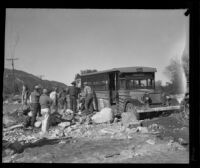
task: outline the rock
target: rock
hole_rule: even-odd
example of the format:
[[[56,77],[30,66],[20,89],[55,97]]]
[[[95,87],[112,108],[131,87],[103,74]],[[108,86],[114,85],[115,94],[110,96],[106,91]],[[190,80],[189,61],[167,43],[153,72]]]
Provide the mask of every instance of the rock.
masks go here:
[[[170,150],[176,151],[179,150],[187,150],[185,148],[178,143],[176,142],[170,142],[169,141],[168,146],[170,146]]]
[[[101,129],[100,132],[102,135],[108,134],[112,134],[112,135],[116,133],[116,131],[110,129],[104,128],[105,129]]]
[[[134,112],[124,112],[126,113],[122,113],[121,118],[121,122],[123,126],[127,127],[131,126],[129,127],[134,127],[136,124],[137,126],[140,125],[140,121],[136,121],[135,118],[134,114],[132,113]]]
[[[63,128],[68,127],[66,126],[70,126],[70,122],[62,122],[59,124],[57,125]]]
[[[9,127],[16,124],[17,122],[12,116],[4,115],[3,118],[3,124],[7,127]]]
[[[117,155],[121,155],[120,154],[119,152],[114,152],[112,153],[107,154],[103,157],[108,158],[113,157]]]
[[[148,139],[146,142],[149,144],[154,145],[155,144],[155,140],[151,139]]]
[[[137,127],[136,131],[142,133],[148,133],[148,131],[147,127],[143,127],[139,126],[140,127]]]
[[[188,145],[188,142],[186,141],[182,138],[178,138],[178,141],[180,145]]]
[[[6,148],[8,149],[3,150],[3,156],[10,156],[14,154],[15,153],[14,149]]]
[[[15,153],[21,153],[23,150],[23,146],[21,145],[22,144],[17,141],[16,141],[13,143],[9,145],[11,146],[7,147],[15,151],[13,152]]]
[[[148,125],[148,128],[153,129],[159,129],[159,128],[158,124],[153,123],[153,125],[152,123],[149,127]]]
[[[14,101],[13,104],[19,104],[19,101]]]
[[[36,121],[34,125],[34,126],[38,128],[41,127],[42,123],[41,121]]]
[[[105,107],[107,108],[103,108],[99,113],[98,111],[95,115],[94,114],[91,118],[94,123],[99,123],[112,122],[114,118],[112,117],[114,117],[113,112],[111,108]]]
[[[2,103],[4,104],[8,104],[9,102],[10,101],[6,100]]]
[[[9,156],[5,157],[3,157],[2,160],[3,163],[12,163],[12,158]]]
[[[129,158],[133,158],[134,154],[132,150],[124,150],[120,152],[120,154],[122,157]]]

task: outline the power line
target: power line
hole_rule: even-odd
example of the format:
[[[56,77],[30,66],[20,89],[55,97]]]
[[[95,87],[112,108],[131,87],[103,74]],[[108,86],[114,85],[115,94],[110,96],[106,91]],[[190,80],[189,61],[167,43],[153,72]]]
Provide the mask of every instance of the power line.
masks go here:
[[[12,68],[13,76],[13,90],[15,93],[15,79],[14,66],[14,61],[19,60],[18,58],[8,58],[5,60],[10,61],[11,61]]]

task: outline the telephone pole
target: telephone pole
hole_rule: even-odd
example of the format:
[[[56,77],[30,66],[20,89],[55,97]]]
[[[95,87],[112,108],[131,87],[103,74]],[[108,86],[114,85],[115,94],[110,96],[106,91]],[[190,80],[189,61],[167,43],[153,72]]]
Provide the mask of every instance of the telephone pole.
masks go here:
[[[13,90],[15,94],[15,79],[14,66],[14,61],[18,60],[18,58],[8,58],[5,60],[10,61],[11,61],[12,66],[13,78]]]

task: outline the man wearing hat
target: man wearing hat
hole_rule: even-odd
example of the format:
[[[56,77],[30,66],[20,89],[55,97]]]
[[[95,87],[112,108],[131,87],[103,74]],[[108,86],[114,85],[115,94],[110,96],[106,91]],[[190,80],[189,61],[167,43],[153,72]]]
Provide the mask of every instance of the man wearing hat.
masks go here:
[[[34,125],[34,124],[36,120],[36,117],[39,112],[40,115],[40,106],[39,102],[40,94],[39,90],[40,88],[37,84],[34,88],[34,91],[31,93],[30,98],[31,111],[32,111],[31,126],[33,129]]]
[[[78,94],[78,88],[76,87],[76,83],[74,80],[71,84],[73,85],[70,87],[69,86],[68,92],[70,99],[70,108],[75,114],[77,110],[77,101],[79,92]]]
[[[45,134],[48,130],[49,125],[50,111],[51,104],[53,103],[52,99],[48,96],[48,92],[47,89],[43,89],[43,93],[40,97],[39,102],[41,106],[41,113],[43,117],[41,131],[42,134]]]

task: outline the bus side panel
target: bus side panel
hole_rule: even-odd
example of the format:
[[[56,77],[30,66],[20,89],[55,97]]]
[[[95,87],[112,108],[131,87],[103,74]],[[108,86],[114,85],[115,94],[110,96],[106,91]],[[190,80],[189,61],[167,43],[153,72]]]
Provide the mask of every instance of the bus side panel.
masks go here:
[[[106,107],[110,107],[109,95],[109,91],[95,91],[98,103],[98,109],[99,111],[104,108]]]

